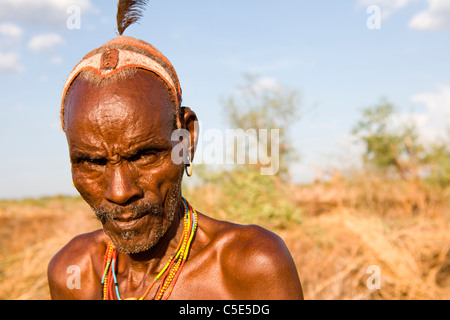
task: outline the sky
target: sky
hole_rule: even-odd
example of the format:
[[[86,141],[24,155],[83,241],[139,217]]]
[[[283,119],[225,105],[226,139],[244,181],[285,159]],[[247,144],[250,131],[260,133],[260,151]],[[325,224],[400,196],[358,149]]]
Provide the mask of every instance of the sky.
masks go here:
[[[194,110],[202,123],[202,131],[227,128],[225,113],[221,101],[244,83],[244,74],[257,75],[261,85],[269,86],[282,85],[300,92],[301,102],[298,107],[301,116],[288,133],[299,155],[299,160],[292,164],[291,173],[295,182],[308,182],[332,169],[356,163],[360,151],[350,133],[363,109],[375,105],[384,97],[397,107],[399,117],[416,121],[424,138],[436,140],[450,123],[450,0],[327,0],[305,1],[295,0],[149,1],[142,21],[126,30],[125,35],[142,39],[156,46],[173,64],[178,74],[183,92],[183,104]],[[116,1],[84,0],[0,0],[0,199],[50,196],[58,194],[77,195],[72,185],[67,145],[58,120],[62,89],[67,76],[84,55],[117,35],[115,23]]]

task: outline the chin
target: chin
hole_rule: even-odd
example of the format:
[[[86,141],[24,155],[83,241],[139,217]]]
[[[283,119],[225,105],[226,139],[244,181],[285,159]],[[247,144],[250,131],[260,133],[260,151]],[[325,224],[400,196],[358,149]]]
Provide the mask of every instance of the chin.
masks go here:
[[[134,235],[128,234],[121,234],[122,238],[121,240],[112,240],[112,241],[119,252],[127,254],[135,254],[147,251],[151,249],[158,243],[159,239],[153,239],[153,241],[138,241]],[[128,240],[123,240],[129,236],[131,238]],[[124,233],[129,233],[128,231]]]
[[[104,231],[111,240],[119,252],[127,254],[135,254],[147,251],[153,248],[167,232],[169,228],[172,225],[174,218],[173,214],[164,219],[150,219],[151,217],[147,215],[143,218],[141,222],[137,224],[135,228],[124,229],[116,227],[115,223],[110,220],[106,222],[103,226]]]

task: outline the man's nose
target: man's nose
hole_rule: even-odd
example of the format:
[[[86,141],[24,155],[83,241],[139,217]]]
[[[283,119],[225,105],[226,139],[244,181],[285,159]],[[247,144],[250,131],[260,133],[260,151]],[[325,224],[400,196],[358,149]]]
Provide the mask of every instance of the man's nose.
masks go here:
[[[119,163],[121,164],[113,165],[110,169],[108,185],[105,195],[106,199],[111,202],[121,205],[125,204],[134,198],[139,198],[143,196],[143,192],[141,188],[137,185],[137,182],[131,173],[131,171],[125,163]]]

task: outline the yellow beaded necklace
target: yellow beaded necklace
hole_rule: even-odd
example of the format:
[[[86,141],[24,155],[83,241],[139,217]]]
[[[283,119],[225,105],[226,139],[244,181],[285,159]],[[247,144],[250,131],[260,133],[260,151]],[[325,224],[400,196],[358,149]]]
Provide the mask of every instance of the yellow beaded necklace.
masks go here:
[[[183,235],[174,254],[170,258],[166,265],[154,279],[150,286],[140,298],[131,297],[123,300],[144,300],[147,296],[152,288],[158,280],[162,277],[161,284],[152,300],[165,300],[169,298],[186,260],[197,228],[197,213],[183,197],[182,199],[185,210],[184,219],[184,226]],[[111,242],[106,251],[104,258],[104,270],[102,280],[102,290],[103,300],[114,300],[114,291],[118,300],[122,300],[119,293],[118,284],[116,274],[117,250]]]

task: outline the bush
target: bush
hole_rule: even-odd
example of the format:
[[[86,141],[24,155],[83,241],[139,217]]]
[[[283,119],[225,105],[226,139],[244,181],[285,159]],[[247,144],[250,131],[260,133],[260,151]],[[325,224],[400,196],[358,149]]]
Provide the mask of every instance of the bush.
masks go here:
[[[240,167],[233,170],[216,172],[206,171],[202,172],[204,182],[202,186],[191,189],[184,192],[194,199],[202,199],[203,204],[198,204],[202,207],[206,207],[213,212],[206,212],[206,214],[221,218],[228,221],[243,224],[256,224],[271,229],[275,228],[280,229],[286,228],[292,224],[301,224],[301,209],[294,204],[288,197],[289,192],[289,188],[287,184],[282,182],[280,177],[276,176],[262,176],[258,170],[247,167]],[[210,194],[209,198],[206,194]]]

